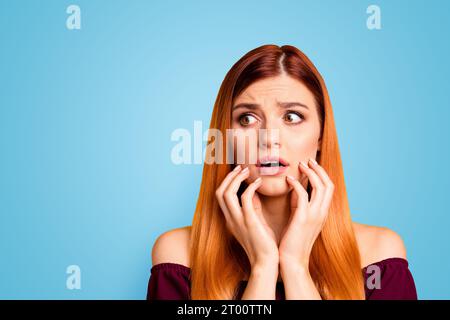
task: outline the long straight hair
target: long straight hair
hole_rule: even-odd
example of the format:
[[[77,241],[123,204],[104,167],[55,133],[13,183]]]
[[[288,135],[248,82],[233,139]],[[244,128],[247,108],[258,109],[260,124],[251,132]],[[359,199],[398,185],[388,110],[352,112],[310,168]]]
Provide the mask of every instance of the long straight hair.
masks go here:
[[[320,294],[323,299],[364,299],[363,275],[360,263],[360,256],[352,224],[337,136],[330,99],[324,81],[316,68],[303,52],[292,46],[263,45],[247,53],[233,65],[226,75],[222,83],[215,102],[209,129],[219,129],[223,137],[227,136],[225,131],[231,127],[231,112],[234,99],[251,84],[259,80],[280,75],[284,73],[302,82],[312,93],[315,99],[321,127],[321,146],[316,159],[326,171],[333,182],[335,188],[327,219],[312,249],[309,265],[310,274]],[[190,299],[236,299],[240,281],[249,276],[251,269],[249,261],[243,249],[226,227],[226,221],[214,193],[227,175],[234,167],[224,161],[216,161],[211,164],[204,164],[200,189],[191,229],[190,257],[191,279]],[[242,184],[239,194],[245,189],[246,185]],[[212,135],[207,141],[212,143]],[[312,187],[308,184],[308,193]]]

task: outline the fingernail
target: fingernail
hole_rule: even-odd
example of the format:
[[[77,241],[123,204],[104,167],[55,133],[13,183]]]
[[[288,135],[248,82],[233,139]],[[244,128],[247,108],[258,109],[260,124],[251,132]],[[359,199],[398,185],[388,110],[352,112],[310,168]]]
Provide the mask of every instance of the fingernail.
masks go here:
[[[316,160],[312,158],[308,159],[315,165],[317,165],[318,164]]]
[[[289,175],[287,175],[287,178],[291,180],[295,180],[295,178],[293,176]]]
[[[303,167],[308,168],[308,167],[302,160],[300,163]]]
[[[244,173],[248,172],[249,169],[247,168],[249,167],[245,167],[242,171],[242,173]]]
[[[259,177],[253,182],[257,184],[258,183],[262,180],[261,177]]]
[[[236,172],[237,171],[240,169],[241,165],[238,165],[232,170]]]

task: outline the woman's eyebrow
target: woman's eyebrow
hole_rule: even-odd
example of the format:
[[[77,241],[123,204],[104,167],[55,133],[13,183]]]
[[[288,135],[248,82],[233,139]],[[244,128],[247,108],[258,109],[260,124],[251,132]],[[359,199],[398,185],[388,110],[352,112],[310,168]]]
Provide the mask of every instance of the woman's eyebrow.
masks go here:
[[[278,105],[283,108],[289,108],[294,107],[296,106],[305,108],[309,110],[308,106],[305,105],[305,104],[298,102],[279,102]]]
[[[232,112],[233,111],[240,108],[248,109],[253,110],[257,109],[261,106],[259,104],[249,103],[240,103],[236,105],[232,108]]]
[[[309,109],[305,104],[298,102],[278,102],[278,106],[282,108],[301,107],[305,108],[309,110]],[[232,108],[233,111],[240,108],[248,109],[253,110],[260,108],[260,106],[259,104],[251,103],[239,103]]]

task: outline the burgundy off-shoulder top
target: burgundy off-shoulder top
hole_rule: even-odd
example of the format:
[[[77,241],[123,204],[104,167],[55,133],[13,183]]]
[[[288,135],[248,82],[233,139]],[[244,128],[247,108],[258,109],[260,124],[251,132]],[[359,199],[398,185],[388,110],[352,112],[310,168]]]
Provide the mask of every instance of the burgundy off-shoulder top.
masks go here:
[[[366,300],[417,300],[417,293],[413,277],[409,269],[407,260],[395,257],[385,259],[367,266],[362,269],[365,281],[365,296]],[[180,264],[167,262],[154,265],[151,269],[151,275],[148,283],[147,300],[190,300],[190,268]],[[367,281],[368,277],[374,274],[373,266],[369,270],[368,268],[373,265],[378,266],[381,273],[381,284],[379,289],[375,286],[371,280]],[[278,281],[276,285],[276,300],[285,300],[285,296],[283,282]],[[237,299],[240,300],[246,287],[246,280],[242,280],[239,285]]]

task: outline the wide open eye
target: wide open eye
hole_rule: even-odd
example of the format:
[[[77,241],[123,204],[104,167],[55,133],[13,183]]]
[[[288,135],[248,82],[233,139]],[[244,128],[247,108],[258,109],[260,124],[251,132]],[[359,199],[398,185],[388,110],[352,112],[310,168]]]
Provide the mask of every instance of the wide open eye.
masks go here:
[[[296,112],[287,112],[285,116],[285,120],[289,122],[290,123],[298,123],[302,121],[303,121],[304,117],[300,114]]]
[[[253,115],[249,114],[244,114],[239,117],[239,123],[244,126],[247,126],[252,124],[256,121],[257,121],[256,119]]]

